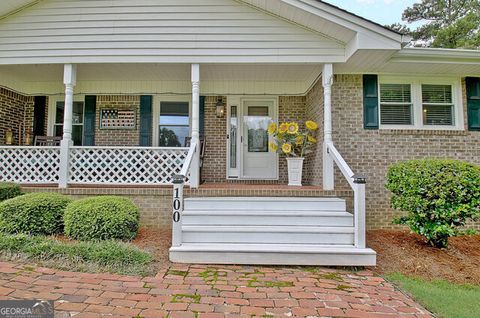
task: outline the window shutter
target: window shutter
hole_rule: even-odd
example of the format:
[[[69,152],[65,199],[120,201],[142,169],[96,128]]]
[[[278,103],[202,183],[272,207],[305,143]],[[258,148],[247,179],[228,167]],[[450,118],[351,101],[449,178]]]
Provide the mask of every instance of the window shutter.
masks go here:
[[[200,136],[204,136],[204,132],[205,128],[204,129],[205,123],[205,96],[200,96],[199,111],[199,132]]]
[[[95,132],[96,110],[96,95],[85,95],[84,118],[84,128],[83,135],[84,133],[83,144],[85,146],[95,146]]]
[[[363,93],[364,115],[364,129],[379,129],[378,110],[378,75],[363,75]]]
[[[153,122],[152,109],[152,95],[142,95],[140,98],[140,139],[139,144],[144,147],[148,147],[152,145],[152,126]]]
[[[480,131],[480,78],[466,77],[467,102],[468,116],[468,129],[472,131]]]

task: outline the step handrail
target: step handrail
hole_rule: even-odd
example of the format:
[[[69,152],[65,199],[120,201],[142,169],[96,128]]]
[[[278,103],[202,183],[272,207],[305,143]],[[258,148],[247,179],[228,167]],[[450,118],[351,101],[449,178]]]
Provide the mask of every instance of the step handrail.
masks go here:
[[[366,248],[365,232],[366,228],[365,193],[366,176],[357,174],[354,174],[352,170],[341,155],[332,142],[326,143],[327,154],[332,158],[354,192],[354,222],[355,228],[354,241],[355,247],[362,248]]]
[[[182,166],[182,168],[179,174],[173,176],[173,198],[172,205],[173,209],[172,216],[172,246],[181,246],[182,240],[182,219],[183,213],[184,199],[183,192],[186,179],[190,170],[190,167],[197,149],[197,143],[193,140],[190,145],[188,153]]]

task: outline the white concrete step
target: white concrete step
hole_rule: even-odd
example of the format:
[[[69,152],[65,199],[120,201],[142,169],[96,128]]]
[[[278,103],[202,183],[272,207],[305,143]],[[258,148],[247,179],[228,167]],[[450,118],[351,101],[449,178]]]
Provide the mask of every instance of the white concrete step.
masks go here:
[[[354,227],[331,227],[309,226],[233,226],[205,225],[182,225],[182,241],[186,243],[257,243],[262,244],[266,243],[277,244],[329,244],[336,245],[340,244],[347,245],[353,245],[354,241]]]
[[[246,226],[271,225],[309,226],[313,225],[320,226],[337,226],[342,227],[354,225],[353,215],[351,213],[339,211],[279,211],[257,210],[204,210],[187,210],[183,212],[183,225],[242,225]]]
[[[188,198],[184,200],[184,210],[189,211],[199,210],[203,211],[208,210],[258,210],[281,211],[346,211],[346,205],[345,200],[337,198],[284,197],[203,197],[201,198]]]
[[[174,262],[187,263],[214,264],[290,265],[344,266],[376,266],[376,253],[372,249],[366,248],[361,249],[350,246],[337,245],[339,246],[301,244],[204,244],[186,243],[179,247],[172,247],[170,250],[170,260]]]

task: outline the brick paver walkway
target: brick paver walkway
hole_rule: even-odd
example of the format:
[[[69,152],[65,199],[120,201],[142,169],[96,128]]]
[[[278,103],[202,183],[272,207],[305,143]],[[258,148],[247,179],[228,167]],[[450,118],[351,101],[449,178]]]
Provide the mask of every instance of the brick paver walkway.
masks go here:
[[[78,273],[0,262],[0,299],[36,299],[55,300],[56,317],[74,317],[78,318],[95,317],[156,317],[199,317],[203,318],[232,317],[411,317],[432,317],[426,310],[386,282],[382,278],[374,277],[370,271],[350,272],[321,268],[317,269],[268,267],[177,265],[160,272],[157,276],[145,278],[119,275]]]

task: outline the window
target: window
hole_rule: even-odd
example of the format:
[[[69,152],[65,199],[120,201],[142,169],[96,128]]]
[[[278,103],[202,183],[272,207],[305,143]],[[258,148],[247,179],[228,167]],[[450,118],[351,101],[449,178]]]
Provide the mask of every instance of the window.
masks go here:
[[[449,126],[454,125],[454,106],[452,96],[452,85],[422,85],[422,94],[423,116],[423,125],[436,125]]]
[[[189,102],[161,102],[160,105],[159,128],[159,147],[185,147],[186,143],[186,139],[189,135]]]
[[[73,102],[72,127],[72,139],[75,146],[81,146],[83,142],[83,133],[84,111],[84,102]],[[61,101],[56,102],[55,115],[55,119],[54,132],[55,136],[63,136],[63,128],[64,114],[65,102]]]
[[[389,76],[379,77],[379,116],[380,128],[389,129],[464,129],[463,124],[463,110],[460,90],[461,86],[459,79],[445,78],[440,78]]]
[[[380,117],[382,125],[413,125],[413,118],[411,90],[411,84],[380,84]]]

